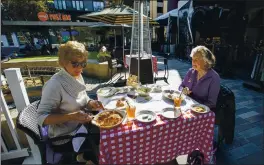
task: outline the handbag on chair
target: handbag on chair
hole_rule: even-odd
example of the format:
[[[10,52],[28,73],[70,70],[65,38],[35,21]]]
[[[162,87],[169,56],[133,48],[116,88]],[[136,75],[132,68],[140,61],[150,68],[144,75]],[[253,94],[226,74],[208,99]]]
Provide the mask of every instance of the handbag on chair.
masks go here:
[[[188,165],[203,165],[204,163],[204,157],[203,152],[202,154],[199,150],[195,150],[189,154],[188,155],[187,161]]]

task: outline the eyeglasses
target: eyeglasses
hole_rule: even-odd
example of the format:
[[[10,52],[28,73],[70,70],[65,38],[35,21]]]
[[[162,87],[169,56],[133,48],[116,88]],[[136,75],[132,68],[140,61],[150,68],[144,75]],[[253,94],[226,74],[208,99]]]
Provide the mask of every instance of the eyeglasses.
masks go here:
[[[76,68],[80,66],[83,68],[85,68],[87,66],[87,62],[75,62],[71,61],[71,63],[74,69],[75,68]]]

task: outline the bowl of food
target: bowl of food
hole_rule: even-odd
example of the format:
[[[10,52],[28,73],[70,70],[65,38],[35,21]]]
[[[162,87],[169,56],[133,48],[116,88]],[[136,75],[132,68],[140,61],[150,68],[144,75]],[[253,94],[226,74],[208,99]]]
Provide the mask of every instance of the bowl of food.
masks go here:
[[[205,113],[209,112],[209,107],[206,106],[202,104],[193,104],[192,106],[191,104],[191,109],[193,112],[200,113]]]
[[[137,92],[139,96],[144,97],[150,96],[149,95],[149,93],[151,90],[151,88],[147,87],[140,86],[142,87],[138,87],[136,91]]]
[[[120,125],[123,121],[126,116],[125,110],[124,112],[122,112],[115,110],[106,110],[99,113],[93,118],[92,123],[100,128],[105,129],[109,129],[114,128]]]

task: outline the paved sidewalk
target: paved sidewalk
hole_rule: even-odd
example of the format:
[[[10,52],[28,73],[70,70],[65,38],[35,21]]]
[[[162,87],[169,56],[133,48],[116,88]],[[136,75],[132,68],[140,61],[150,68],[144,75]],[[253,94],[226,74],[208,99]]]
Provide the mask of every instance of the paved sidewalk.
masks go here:
[[[245,88],[242,86],[243,81],[238,79],[221,79],[221,83],[227,86],[234,92],[236,100],[236,118],[235,137],[234,141],[232,145],[223,145],[217,153],[217,164],[264,164],[264,146],[263,129],[263,125],[264,117],[263,119],[264,103],[264,94]],[[191,64],[177,60],[169,60],[169,78],[168,82],[176,87],[180,84],[186,73],[191,66]],[[159,62],[159,68],[163,69],[162,62]],[[164,81],[158,81],[157,84],[164,84]],[[162,71],[160,71],[158,76],[163,76]]]

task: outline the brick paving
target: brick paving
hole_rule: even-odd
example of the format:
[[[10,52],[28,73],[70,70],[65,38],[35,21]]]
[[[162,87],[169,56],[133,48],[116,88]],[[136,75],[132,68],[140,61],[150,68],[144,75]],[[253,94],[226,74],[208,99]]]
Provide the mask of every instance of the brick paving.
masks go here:
[[[264,149],[263,144],[264,140],[263,133],[263,124],[264,118],[263,114],[264,108],[264,94],[243,87],[243,81],[239,79],[234,78],[230,79],[221,79],[221,83],[227,86],[234,92],[236,100],[236,115],[235,136],[233,144],[229,145],[223,144],[216,154],[217,160],[217,164],[264,164],[264,160],[262,155],[264,155]],[[177,60],[169,60],[169,72],[170,74],[168,82],[172,85],[178,86],[181,81],[188,70],[191,66],[191,64]],[[162,62],[159,62],[159,68],[162,69]],[[163,71],[159,71],[159,75],[162,76]],[[159,84],[163,84],[163,82],[156,82]]]

